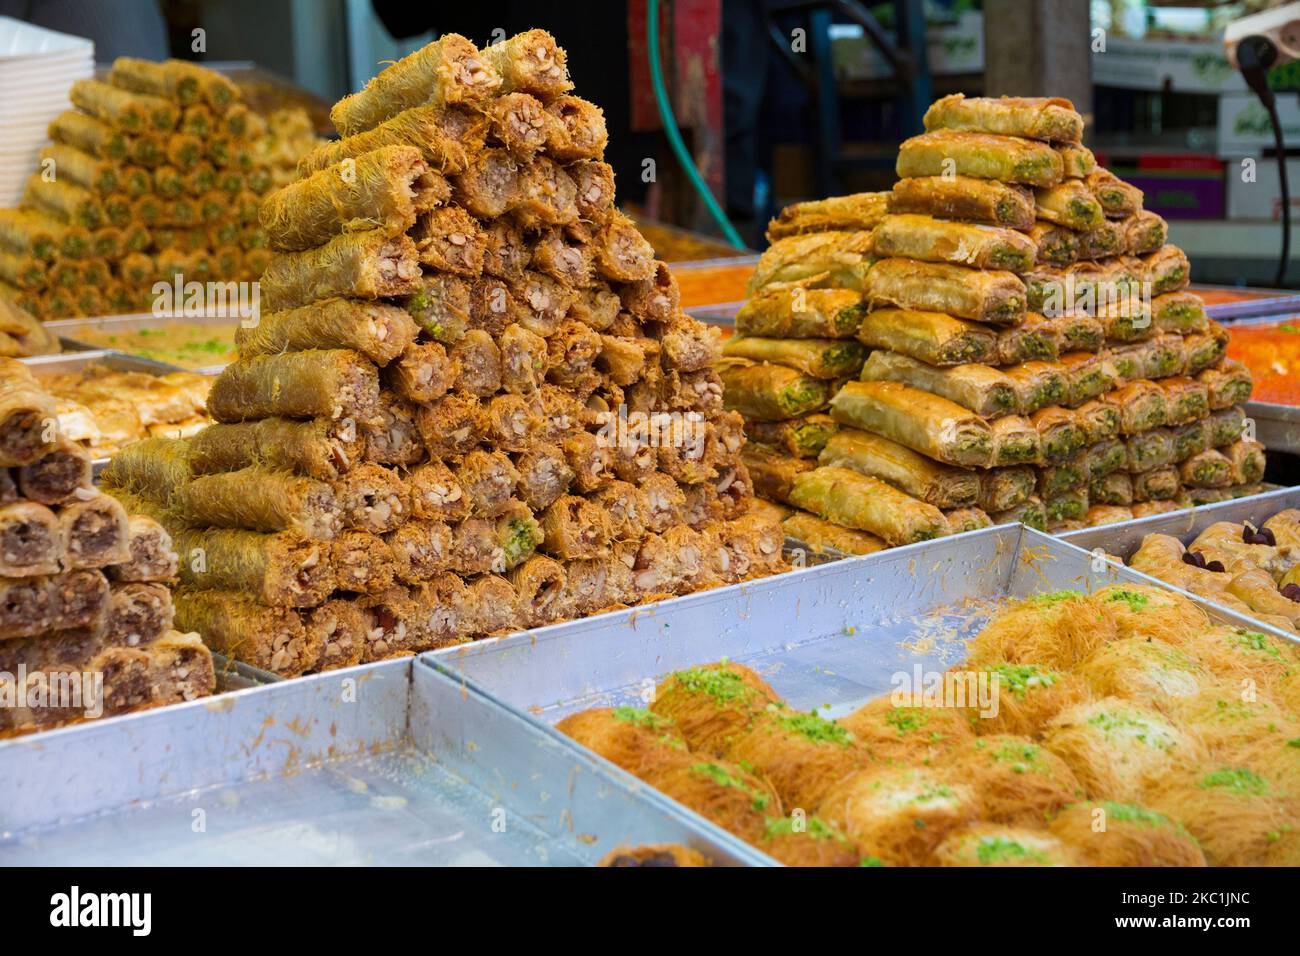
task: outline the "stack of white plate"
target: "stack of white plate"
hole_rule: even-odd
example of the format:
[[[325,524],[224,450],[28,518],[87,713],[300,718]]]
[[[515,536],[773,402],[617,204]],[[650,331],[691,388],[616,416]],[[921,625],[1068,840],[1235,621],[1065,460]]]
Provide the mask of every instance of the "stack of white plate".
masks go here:
[[[61,112],[70,108],[69,89],[75,80],[92,77],[94,70],[94,46],[90,40],[45,29],[8,17],[0,17],[0,207],[17,206],[27,177],[38,170],[38,151],[48,141],[47,126]]]

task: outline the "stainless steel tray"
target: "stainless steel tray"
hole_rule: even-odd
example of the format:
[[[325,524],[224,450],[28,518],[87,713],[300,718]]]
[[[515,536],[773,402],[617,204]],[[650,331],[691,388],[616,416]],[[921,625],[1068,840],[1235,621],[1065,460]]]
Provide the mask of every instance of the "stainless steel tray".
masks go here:
[[[1220,303],[1206,307],[1206,313],[1217,321],[1228,321],[1265,316],[1279,317],[1300,311],[1300,294],[1283,290],[1258,289],[1250,291],[1268,293],[1266,297],[1236,302]],[[1192,291],[1202,288],[1221,289],[1229,287],[1215,286],[1195,286]]]
[[[0,743],[0,771],[9,784],[0,808],[0,865],[229,865],[448,864],[487,865],[590,864],[621,843],[675,843],[691,845],[720,863],[762,865],[766,859],[728,835],[702,826],[658,794],[615,777],[602,766],[475,690],[411,659],[366,665],[160,710]]]
[[[1106,526],[1078,530],[1059,536],[1069,544],[1094,554],[1099,550],[1127,561],[1148,534],[1164,534],[1173,536],[1188,544],[1207,527],[1215,522],[1226,521],[1235,523],[1248,521],[1257,526],[1284,509],[1300,507],[1300,488],[1283,488],[1261,494]],[[1298,640],[1296,636],[1253,618],[1247,618],[1250,627],[1294,641]],[[1200,597],[1202,603],[1223,611],[1216,603]],[[1185,594],[1191,593],[1166,583],[1167,587]]]
[[[520,715],[544,726],[589,707],[645,703],[658,680],[671,671],[727,658],[756,668],[793,707],[837,717],[894,688],[896,676],[944,670],[965,658],[966,643],[1002,599],[1060,589],[1089,590],[1115,582],[1163,583],[1109,562],[1094,562],[1091,555],[1054,538],[1019,525],[1004,525],[827,564],[770,578],[504,638],[432,652],[421,659],[472,689],[490,694]],[[1248,619],[1192,596],[1214,619],[1249,626]]]
[[[45,323],[49,329],[59,336],[65,350],[76,352],[81,351],[105,351],[117,354],[129,355],[142,361],[148,361],[169,371],[185,370],[208,374],[215,374],[221,371],[227,363],[221,362],[194,367],[189,367],[142,357],[128,351],[89,344],[79,340],[78,332],[84,330],[127,332],[179,324],[194,326],[226,326],[239,323],[239,316],[197,316],[171,315],[155,316],[151,312],[103,317],[62,319]]]
[[[1256,438],[1265,445],[1266,450],[1300,454],[1300,407],[1267,402],[1249,401],[1244,406],[1245,415],[1256,422]]]
[[[156,376],[160,376],[179,371],[192,371],[145,358],[111,350],[88,350],[72,351],[59,354],[22,359],[37,378],[77,372],[95,364],[101,364],[111,369],[126,372],[134,371]],[[110,459],[105,457],[92,460],[93,474],[97,478]],[[213,374],[200,371],[196,374]]]
[[[698,306],[691,306],[684,309],[690,316],[706,324],[727,328],[732,328],[735,324],[735,315],[744,304],[744,300],[732,302]]]

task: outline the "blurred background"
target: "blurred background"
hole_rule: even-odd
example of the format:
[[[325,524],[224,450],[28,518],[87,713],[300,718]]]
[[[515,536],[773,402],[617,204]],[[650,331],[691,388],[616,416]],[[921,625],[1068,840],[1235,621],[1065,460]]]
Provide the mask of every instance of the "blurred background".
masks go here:
[[[1170,221],[1170,240],[1187,250],[1196,282],[1270,285],[1280,246],[1281,201],[1272,132],[1264,108],[1223,54],[1224,25],[1275,4],[1264,0],[1189,3],[1166,0],[832,0],[668,0],[660,5],[664,81],[688,150],[746,246],[760,250],[764,225],[773,212],[792,200],[889,187],[899,140],[917,131],[927,103],[950,92],[1070,97],[1090,122],[1086,141],[1105,165],[1146,192],[1146,206]],[[481,45],[533,26],[545,27],[566,47],[576,88],[605,109],[620,200],[649,221],[717,236],[713,243],[665,231],[655,244],[671,258],[712,258],[733,253],[671,152],[653,95],[647,56],[647,0],[504,0],[489,4],[376,0],[0,0],[0,13],[93,38],[101,64],[119,55],[191,58],[243,68],[246,94],[263,106],[309,104],[322,133],[329,133],[328,104],[362,85],[388,62],[446,32],[460,32]],[[1287,143],[1300,148],[1300,62],[1270,72]],[[1256,160],[1254,182],[1242,182],[1242,159]],[[1292,183],[1300,182],[1300,161],[1290,158]]]

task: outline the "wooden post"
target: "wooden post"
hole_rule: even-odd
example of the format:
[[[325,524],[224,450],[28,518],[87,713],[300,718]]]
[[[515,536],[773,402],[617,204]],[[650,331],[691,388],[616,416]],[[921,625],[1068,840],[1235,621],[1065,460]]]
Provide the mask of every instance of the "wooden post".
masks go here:
[[[1091,46],[1091,26],[1088,3],[1083,0],[984,0],[986,78],[985,89],[987,95],[1058,96],[1071,99],[1079,111],[1089,118],[1092,110]]]

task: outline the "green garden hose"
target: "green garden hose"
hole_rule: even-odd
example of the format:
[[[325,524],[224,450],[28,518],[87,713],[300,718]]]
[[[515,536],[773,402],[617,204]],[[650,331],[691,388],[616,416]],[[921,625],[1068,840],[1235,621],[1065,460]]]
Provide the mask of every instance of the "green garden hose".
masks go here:
[[[688,179],[728,241],[738,249],[746,249],[745,243],[729,220],[700,174],[684,143],[669,101],[662,71],[659,37],[659,0],[647,0],[648,59],[653,87],[660,116],[671,147]]]

